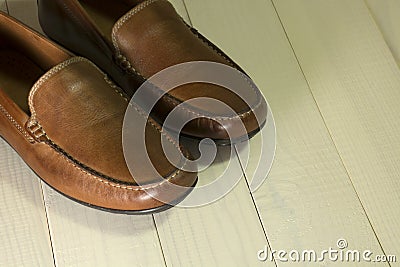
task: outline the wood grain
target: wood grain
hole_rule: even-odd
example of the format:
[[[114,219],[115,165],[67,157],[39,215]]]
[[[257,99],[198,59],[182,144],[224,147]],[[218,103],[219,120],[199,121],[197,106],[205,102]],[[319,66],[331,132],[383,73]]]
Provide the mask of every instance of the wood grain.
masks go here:
[[[201,1],[191,0],[186,2],[192,22],[202,31],[223,48],[250,73],[269,101],[275,116],[277,127],[278,146],[276,158],[271,174],[263,186],[254,194],[255,200],[263,221],[272,249],[298,250],[313,249],[318,251],[336,246],[338,238],[346,238],[351,248],[370,249],[377,253],[382,253],[377,240],[348,177],[311,93],[294,56],[273,6],[269,1],[256,0],[251,2],[222,0],[218,1],[206,0]],[[251,177],[258,159],[257,150],[261,145],[261,139],[258,135],[251,143],[251,159],[245,174]],[[346,266],[363,266],[362,263],[346,263]],[[292,265],[293,263],[278,262],[278,265]]]
[[[14,150],[4,141],[0,138],[0,200],[1,204],[0,211],[0,223],[1,227],[0,236],[0,266],[53,266],[53,261],[52,252],[43,199],[39,178],[30,170]]]
[[[394,0],[386,0],[383,2],[379,0],[366,0],[369,9],[381,31],[394,57],[400,66],[400,33],[399,29],[400,21],[400,1]]]
[[[232,192],[217,202],[202,207],[192,208],[175,208],[163,213],[154,215],[167,266],[255,266],[259,265],[266,266],[275,266],[273,262],[263,264],[257,261],[257,251],[268,245],[245,181],[242,179]],[[228,173],[227,177],[241,176],[242,172],[237,157],[233,158],[231,168],[227,169],[228,162],[226,158],[230,151],[222,148],[217,157],[217,162],[205,171],[199,174],[199,186],[211,182],[226,170]],[[181,0],[172,1],[180,15],[184,17],[187,22],[192,23]]]
[[[276,6],[300,63],[314,96],[349,175],[383,249],[388,254],[400,254],[400,182],[398,178],[400,174],[400,139],[398,118],[400,110],[400,71],[368,9],[363,1],[349,1],[345,4],[337,1],[308,1],[276,1]]]
[[[225,50],[249,72],[270,102],[277,124],[278,148],[275,162],[270,175],[262,187],[253,194],[257,210],[244,178],[227,197],[215,203],[199,208],[186,209],[176,208],[154,216],[128,216],[109,214],[84,207],[65,198],[44,185],[42,190],[37,178],[5,142],[0,142],[0,200],[3,204],[0,210],[0,250],[5,253],[0,259],[0,266],[53,266],[52,250],[46,215],[47,212],[56,265],[61,266],[251,266],[293,266],[291,262],[257,262],[257,251],[269,244],[274,250],[311,249],[317,250],[335,248],[338,238],[346,238],[350,249],[368,249],[377,254],[400,254],[399,210],[400,192],[398,159],[400,155],[398,112],[400,77],[393,55],[398,61],[398,3],[393,0],[387,0],[388,5],[379,5],[380,1],[367,0],[368,5],[385,39],[386,44],[365,4],[358,0],[343,2],[331,0],[274,1],[279,17],[272,2],[262,0],[202,0],[173,0],[173,4],[186,21],[193,24]],[[8,0],[10,14],[40,31],[36,13],[36,0]],[[227,163],[220,154],[219,162],[200,174],[200,184],[213,179],[225,170]],[[249,181],[256,167],[261,139],[258,135],[251,143],[251,156],[245,172]],[[239,161],[235,156],[231,176],[243,173]],[[239,157],[244,165],[244,149],[238,145]],[[366,266],[362,263],[345,263],[345,266]],[[390,266],[387,264],[367,263],[371,266]],[[5,0],[0,0],[0,9],[5,8]],[[309,266],[309,263],[296,263],[300,266]],[[331,265],[330,261],[319,266]]]
[[[141,216],[132,216],[112,214],[88,208],[67,199],[46,186],[44,189],[46,208],[48,215],[54,250],[55,261],[58,266],[165,266],[153,220],[151,215]]]
[[[257,251],[268,245],[245,181],[242,178],[238,185],[228,195],[216,202],[202,207],[190,208],[175,208],[163,213],[155,215],[158,230],[167,265],[170,266],[276,266],[273,262],[262,263],[257,260]],[[227,176],[233,179],[242,173],[237,157],[232,160],[232,166],[227,169],[226,152],[218,155],[218,161],[205,171],[199,174],[200,183],[213,180],[226,170]]]

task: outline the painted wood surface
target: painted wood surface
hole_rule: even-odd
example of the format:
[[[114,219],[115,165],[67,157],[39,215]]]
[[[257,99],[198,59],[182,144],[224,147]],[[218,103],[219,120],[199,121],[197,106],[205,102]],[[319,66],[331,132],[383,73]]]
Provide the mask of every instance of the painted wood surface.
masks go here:
[[[370,250],[375,254],[400,255],[399,231],[400,203],[399,165],[400,147],[397,121],[400,81],[399,69],[395,62],[399,62],[399,34],[396,27],[400,13],[399,4],[394,0],[385,0],[386,6],[376,0],[339,2],[311,0],[294,1],[234,0],[173,0],[173,4],[186,21],[192,24],[234,58],[255,80],[272,107],[277,127],[277,154],[271,173],[261,188],[251,195],[248,185],[257,166],[261,135],[251,141],[251,155],[246,167],[245,149],[237,145],[238,157],[233,158],[228,174],[233,176],[245,174],[233,191],[217,202],[199,208],[175,208],[156,215],[130,216],[110,214],[84,207],[65,198],[41,183],[13,150],[4,141],[0,142],[0,200],[3,204],[0,210],[0,250],[6,253],[0,257],[0,266],[180,266],[310,266],[308,262],[296,263],[279,261],[261,262],[257,261],[257,251],[265,247],[276,250],[311,249],[318,251],[336,246],[338,239],[345,238],[349,249]],[[0,0],[0,10],[9,10],[10,14],[39,31],[36,0],[6,0]],[[211,181],[225,170],[227,165],[225,153],[220,153],[217,163],[199,175],[201,185]],[[399,266],[394,263],[368,263],[368,266]],[[365,266],[365,263],[337,263],[334,265],[353,266]],[[320,262],[317,266],[331,266],[331,262]]]
[[[51,245],[42,192],[41,185],[38,178],[26,165],[12,148],[4,141],[0,138],[0,205],[0,266],[53,266],[53,258]]]
[[[260,222],[246,183],[243,178],[233,191],[217,202],[202,207],[192,208],[176,208],[160,214],[155,215],[158,230],[167,265],[170,266],[275,266],[273,262],[262,263],[257,260],[257,251],[268,245]],[[232,179],[242,172],[238,159],[234,157],[231,168],[227,168],[227,162],[221,160],[199,175],[200,182],[205,180],[212,181],[219,176],[222,172],[227,171],[227,177]]]
[[[277,126],[278,148],[275,162],[271,174],[263,186],[254,195],[273,250],[312,249],[320,250],[334,246],[339,238],[345,238],[352,248],[366,249],[370,248],[378,254],[382,251],[359,201],[318,109],[285,35],[273,5],[265,1],[252,1],[252,6],[246,1],[235,1],[234,5],[229,1],[200,1],[187,1],[189,15],[192,9],[195,15],[191,15],[192,22],[215,41],[227,50],[252,76],[269,101],[275,116]],[[251,178],[258,159],[256,148],[261,146],[260,136],[251,142],[253,149],[246,175]],[[229,6],[229,15],[222,18],[220,14]],[[347,222],[352,217],[352,224]],[[249,40],[258,40],[250,43]],[[353,265],[364,266],[357,263]]]
[[[398,121],[400,108],[400,71],[364,1],[351,1],[339,5],[337,1],[299,1],[295,3],[277,0],[276,6],[307,80],[353,185],[383,249],[388,254],[400,254],[400,201],[400,164],[398,160],[400,156],[400,138]]]
[[[383,1],[377,0],[366,0],[366,2],[376,23],[381,31],[384,38],[399,66],[400,66],[400,33],[399,29],[400,21],[400,1],[394,0],[387,0]]]

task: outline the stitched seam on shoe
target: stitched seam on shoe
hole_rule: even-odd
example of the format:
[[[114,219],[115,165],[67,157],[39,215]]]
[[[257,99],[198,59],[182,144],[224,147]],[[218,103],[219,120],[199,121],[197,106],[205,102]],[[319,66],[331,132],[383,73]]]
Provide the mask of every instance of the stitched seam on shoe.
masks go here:
[[[33,101],[33,99],[38,89],[47,81],[54,75],[68,66],[74,63],[84,61],[91,62],[81,57],[73,57],[65,61],[54,67],[38,80],[34,85],[29,95],[28,100],[29,106],[31,110],[31,118],[34,119],[36,118],[36,112],[34,108]]]
[[[6,109],[0,104],[0,110],[3,114],[24,137],[31,143],[35,143],[35,141],[23,128],[12,116],[12,115],[8,113]]]
[[[197,31],[197,30],[192,27],[186,23],[182,17],[181,18],[184,24],[188,27],[192,34],[196,36],[201,42],[205,44],[218,55],[225,59],[230,66],[236,69],[237,69],[234,62],[225,55],[220,51],[217,49],[207,41],[203,38],[206,38],[202,36]],[[195,33],[194,30],[196,31]]]
[[[60,147],[60,150],[56,149],[55,147],[59,148],[53,141],[49,139],[46,144],[51,148],[56,151],[56,153],[60,155],[67,163],[71,165],[78,170],[102,183],[107,185],[113,187],[126,190],[137,191],[142,191],[158,187],[170,181],[181,173],[181,170],[179,169],[171,174],[170,176],[166,178],[161,182],[148,187],[144,187],[139,185],[135,186],[136,187],[122,185],[117,183],[105,180],[106,179],[110,179],[115,180],[115,179],[99,173],[93,174],[89,171],[82,167],[81,164],[70,156],[64,151]],[[56,147],[51,146],[53,145]]]
[[[162,127],[158,126],[151,121],[151,119],[148,119],[150,117],[146,115],[144,111],[143,111],[135,105],[130,102],[121,92],[122,89],[115,84],[108,76],[105,76],[105,80],[114,91],[115,92],[125,100],[128,104],[128,106],[132,107],[143,117],[149,120],[146,121],[169,141],[178,149],[183,153],[184,153],[179,145],[180,144],[177,144],[175,140],[174,140],[164,131]],[[189,156],[186,153],[185,156]]]
[[[195,35],[198,39],[208,46],[208,47],[218,55],[225,59],[229,64],[230,66],[239,72],[239,73],[246,81],[250,86],[259,99],[258,104],[251,108],[251,110],[244,113],[238,114],[238,117],[243,118],[249,116],[252,111],[259,107],[262,103],[262,99],[259,94],[257,90],[246,75],[235,66],[236,64],[227,56],[221,51],[220,51],[206,40],[206,38],[199,33],[197,32],[192,32],[194,28],[189,25],[185,22],[183,18],[181,18],[186,26],[190,29],[191,33]]]
[[[120,53],[120,51],[118,43],[116,37],[119,30],[132,16],[138,13],[148,6],[157,1],[160,1],[158,0],[148,0],[146,1],[141,3],[131,10],[121,18],[120,18],[114,26],[112,32],[112,39],[114,47],[116,50],[119,55]]]
[[[243,119],[251,115],[252,112],[262,104],[262,100],[253,85],[243,73],[237,69],[234,62],[207,42],[197,34],[192,31],[190,26],[183,22],[188,26],[191,31],[202,43],[206,44],[209,48],[227,61],[231,67],[235,68],[243,77],[250,86],[259,99],[258,103],[248,111],[234,116],[209,116],[210,118],[219,121],[239,119]],[[116,51],[117,57],[122,57],[129,63],[131,71],[138,75],[142,78],[147,81],[148,79],[143,76],[140,72],[135,69],[130,61],[126,57],[122,55],[116,37],[119,30],[130,18],[141,11],[148,6],[155,2],[160,0],[149,0],[144,2],[143,2],[130,11],[125,15],[119,19],[113,28],[112,35],[112,39],[114,47]],[[202,114],[191,110],[181,106],[179,106],[179,109],[193,114],[200,117],[203,116],[207,116],[207,114]],[[166,97],[166,101],[175,105],[179,105],[179,102],[172,99]]]
[[[120,189],[134,191],[143,191],[151,189],[162,186],[164,184],[167,182],[169,182],[178,175],[180,174],[180,170],[176,172],[172,176],[165,180],[152,186],[146,187],[144,187],[138,186],[138,188],[136,187],[125,186],[117,184],[111,183],[113,182],[106,181],[98,177],[97,177],[90,173],[84,170],[75,164],[69,161],[70,164],[74,166],[74,167],[85,174],[94,178],[98,181],[108,186],[109,186]]]
[[[34,100],[33,100],[38,89],[50,78],[60,71],[72,64],[79,62],[84,62],[88,63],[97,70],[106,78],[108,78],[106,74],[101,70],[93,63],[87,59],[82,57],[74,57],[56,66],[48,72],[37,81],[33,87],[33,88],[30,93],[28,101],[31,110],[31,114],[32,114],[30,119],[38,121],[36,117],[36,112],[34,108]],[[115,88],[111,87],[110,83],[107,84],[115,91],[126,101],[128,101],[128,99],[121,94],[121,93],[117,91],[117,86],[110,80],[112,84],[114,84]],[[161,133],[160,129],[152,123],[151,124],[155,129]],[[141,113],[135,105],[134,107],[143,117],[143,110]],[[176,146],[176,143],[171,140],[169,141],[173,142]]]
[[[39,124],[41,123],[37,120],[36,113],[33,102],[34,97],[37,91],[47,80],[60,71],[72,64],[79,62],[84,62],[88,63],[98,71],[102,74],[109,86],[121,96],[124,100],[128,102],[128,99],[118,92],[119,87],[114,84],[102,70],[100,69],[93,63],[87,59],[82,57],[73,57],[68,60],[63,62],[56,66],[39,79],[35,84],[29,95],[28,101],[31,111],[31,116],[30,120],[34,121],[36,120]],[[152,127],[159,132],[165,136],[175,147],[179,149],[179,146],[172,138],[156,125],[150,121],[149,121]],[[143,111],[139,110],[139,109],[136,105],[132,107],[137,111],[143,116],[147,117]],[[130,102],[129,105],[133,105]]]
[[[85,58],[81,57],[74,57],[58,65],[52,69],[41,78],[37,82],[34,86],[30,93],[29,98],[29,107],[30,105],[32,115],[30,119],[35,121],[39,122],[36,117],[36,114],[33,103],[33,99],[37,91],[47,80],[60,71],[70,65],[74,63],[80,62],[84,62],[88,63],[106,77],[107,77],[105,73],[100,70],[95,64]],[[111,186],[129,190],[139,190],[132,187],[123,186],[106,181],[98,177],[79,167],[79,169],[84,172],[94,177],[98,180]],[[175,142],[159,129],[155,124],[151,123],[152,126],[159,132],[164,134],[168,139],[173,144],[179,149],[179,147],[176,142]],[[158,184],[160,185],[172,179],[178,175],[181,171],[181,169],[177,169],[172,176],[168,178],[164,178],[165,180]],[[61,154],[68,159],[71,164],[73,157],[68,155],[64,150]],[[48,140],[47,141],[57,146],[48,136]],[[127,100],[122,94],[115,90],[123,99]],[[187,159],[182,167],[183,168],[187,163]],[[75,163],[72,164],[76,167],[78,167]],[[155,185],[156,188],[159,185]],[[144,187],[143,190],[147,190]],[[142,115],[144,113],[139,113]],[[134,177],[131,178],[135,179]]]
[[[244,113],[239,114],[234,116],[229,117],[219,116],[213,117],[215,116],[210,116],[207,114],[203,113],[199,113],[191,110],[180,105],[176,107],[176,108],[180,109],[189,113],[191,113],[198,117],[207,117],[214,120],[219,121],[223,121],[239,119],[243,119],[251,115],[252,112],[261,105],[261,102],[259,102],[255,107],[248,111]],[[172,100],[167,98],[166,101],[172,103],[172,104],[176,104],[175,101]]]
[[[238,114],[234,116],[213,116],[203,113],[196,112],[182,106],[179,104],[182,104],[177,101],[172,99],[167,95],[165,95],[166,101],[173,104],[177,106],[176,108],[180,109],[186,112],[193,114],[198,117],[208,117],[215,120],[220,121],[239,119],[242,119],[247,117],[251,115],[252,112],[262,104],[261,98],[257,104],[248,111],[244,113]],[[158,88],[142,75],[132,67],[134,72],[144,79],[149,84],[153,86],[154,87],[150,90],[162,90]],[[253,90],[257,95],[257,91],[248,79],[243,73],[236,69],[239,73],[243,77]],[[132,65],[123,55],[117,55],[124,57],[126,61],[127,61]]]

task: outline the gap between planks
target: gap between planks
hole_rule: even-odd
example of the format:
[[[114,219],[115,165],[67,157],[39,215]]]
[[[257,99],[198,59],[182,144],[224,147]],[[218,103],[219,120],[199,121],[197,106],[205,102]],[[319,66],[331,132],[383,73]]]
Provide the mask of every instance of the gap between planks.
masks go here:
[[[391,122],[397,120],[400,82],[400,74],[399,69],[364,1],[352,1],[345,5],[338,4],[332,1],[308,1],[296,2],[295,9],[285,1],[275,1],[278,10],[311,88],[329,130],[363,206],[383,248],[389,254],[400,254],[399,243],[400,233],[397,226],[400,213],[399,204],[398,162],[392,161],[400,155],[399,139],[397,125]],[[296,22],[294,18],[293,10],[296,10]]]
[[[278,129],[278,147],[276,160],[268,180],[254,195],[267,233],[273,249],[324,249],[335,244],[338,238],[345,236],[353,247],[371,249],[378,254],[382,251],[343,166],[335,147],[298,65],[271,3],[267,1],[252,1],[252,5],[248,5],[247,1],[206,1],[186,1],[189,10],[195,10],[191,18],[195,25],[228,51],[230,55],[245,67],[263,91],[275,111]],[[251,160],[246,172],[247,178],[251,177],[255,163]],[[260,144],[259,136],[251,140],[251,145],[256,146]],[[363,266],[356,263],[348,265]],[[348,224],[351,217],[352,223]]]

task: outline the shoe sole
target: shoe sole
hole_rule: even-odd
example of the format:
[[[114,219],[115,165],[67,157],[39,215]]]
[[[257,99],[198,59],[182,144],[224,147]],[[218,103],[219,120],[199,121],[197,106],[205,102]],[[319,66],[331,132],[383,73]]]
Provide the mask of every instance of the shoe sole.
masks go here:
[[[55,188],[49,184],[34,171],[25,161],[7,140],[6,141],[1,135],[0,138],[6,142],[19,156],[24,162],[32,171],[36,176],[48,186],[55,191],[66,198],[75,202],[81,205],[91,208],[105,212],[116,214],[135,215],[147,215],[162,212],[174,207],[185,199],[192,191],[195,187],[198,181],[198,176],[196,179],[195,183],[180,197],[176,199],[171,203],[166,204],[161,206],[150,209],[142,210],[122,210],[107,208],[95,205],[79,200],[67,195]]]
[[[192,191],[196,185],[198,180],[197,178],[196,181],[193,186],[188,189],[188,190],[184,195],[177,199],[172,203],[166,204],[155,208],[143,210],[136,211],[132,211],[113,209],[98,206],[81,201],[67,195],[56,189],[50,185],[39,176],[32,170],[40,179],[42,181],[48,186],[58,193],[66,198],[86,207],[87,207],[104,212],[112,213],[113,214],[136,215],[147,215],[159,213],[167,210],[174,207],[185,199]]]
[[[251,139],[252,138],[260,132],[266,124],[266,120],[262,125],[255,130],[241,137],[233,139],[231,143],[231,139],[214,139],[210,138],[217,146],[221,146],[222,147],[226,146],[230,146],[244,142]],[[180,133],[180,136],[184,137],[184,138],[198,142],[206,138],[204,138],[193,136],[182,133]],[[173,132],[175,131],[168,129],[167,128],[168,131]]]

